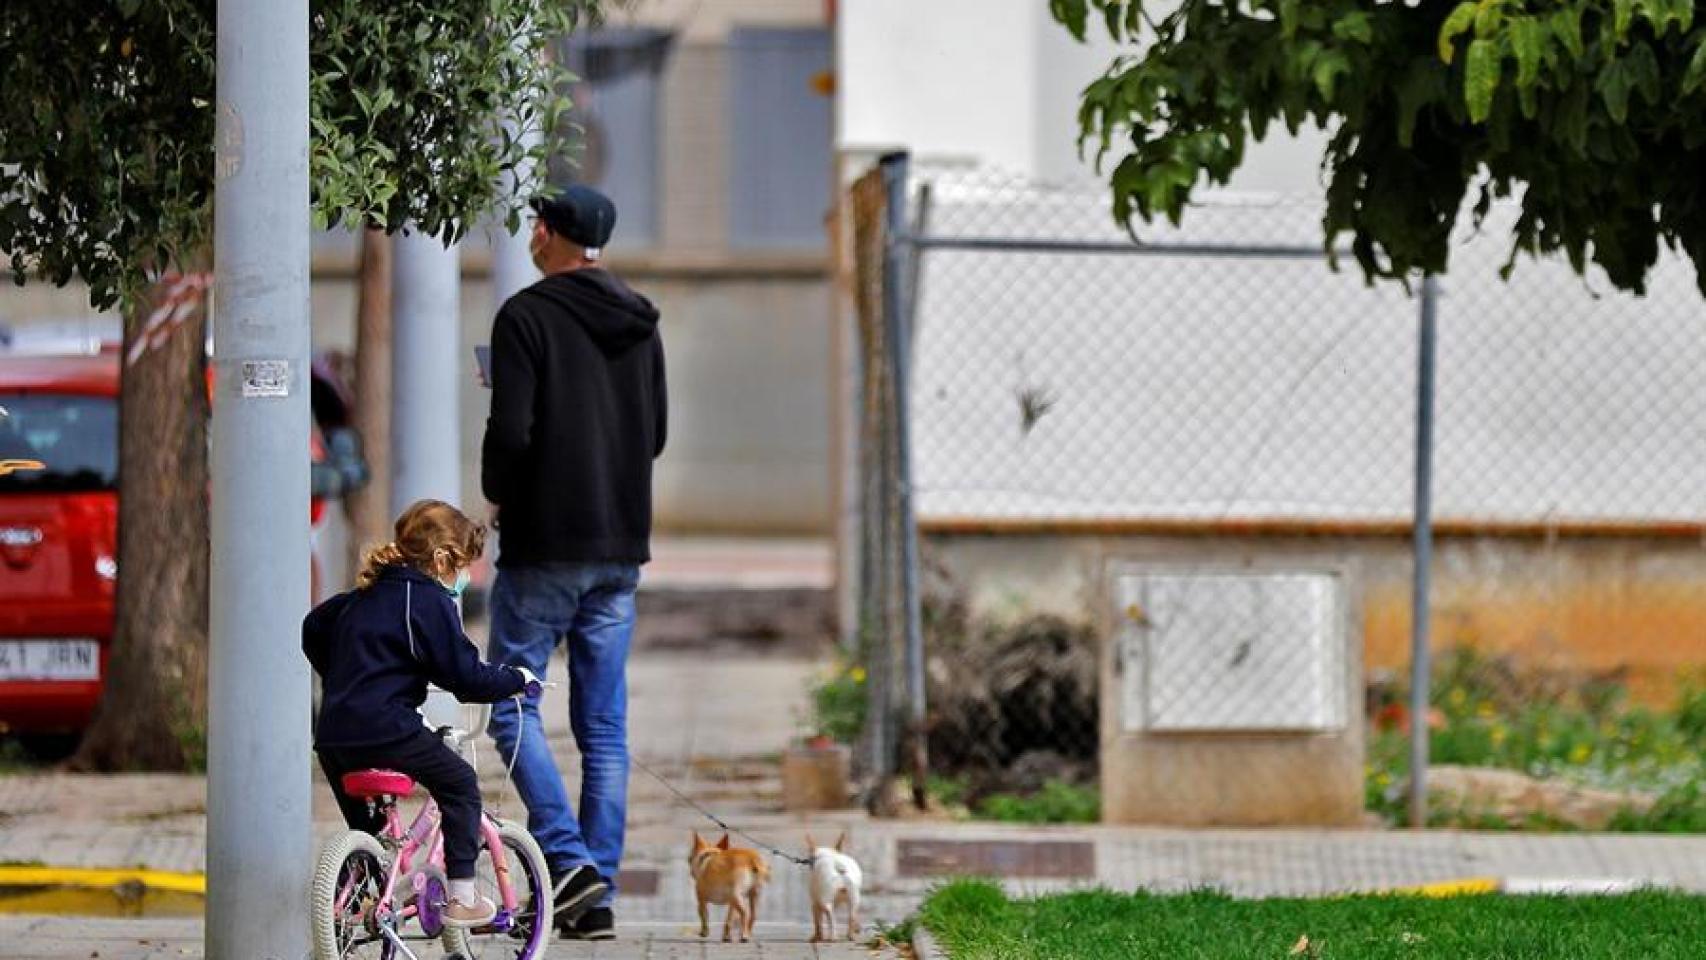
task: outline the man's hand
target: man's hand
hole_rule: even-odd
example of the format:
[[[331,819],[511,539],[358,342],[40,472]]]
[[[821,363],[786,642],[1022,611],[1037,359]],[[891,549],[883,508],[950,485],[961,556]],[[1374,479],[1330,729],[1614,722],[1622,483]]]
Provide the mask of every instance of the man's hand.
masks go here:
[[[496,504],[488,503],[489,525],[491,529],[499,529],[500,525],[500,517],[501,507]]]

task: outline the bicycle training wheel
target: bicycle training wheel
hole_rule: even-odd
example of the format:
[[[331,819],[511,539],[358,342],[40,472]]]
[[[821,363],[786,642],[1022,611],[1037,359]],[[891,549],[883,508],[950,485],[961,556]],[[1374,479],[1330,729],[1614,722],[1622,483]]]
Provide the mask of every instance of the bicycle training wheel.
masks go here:
[[[441,941],[447,954],[473,960],[536,960],[543,957],[553,931],[553,899],[549,871],[543,854],[536,842],[522,825],[506,820],[496,821],[517,906],[513,924],[507,931],[484,928],[463,929],[446,928]],[[503,902],[489,849],[482,845],[476,865],[476,884],[480,893],[503,909]]]
[[[373,915],[384,893],[387,869],[383,849],[376,838],[361,831],[348,831],[336,837],[322,850],[314,874],[310,899],[312,955],[315,960],[347,960],[351,958],[374,958],[391,960],[395,947],[379,934]]]

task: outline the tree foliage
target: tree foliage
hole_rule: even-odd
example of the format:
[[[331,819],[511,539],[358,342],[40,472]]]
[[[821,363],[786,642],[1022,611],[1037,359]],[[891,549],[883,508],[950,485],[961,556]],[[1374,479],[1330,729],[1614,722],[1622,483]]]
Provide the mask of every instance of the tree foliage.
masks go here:
[[[0,105],[0,249],[19,283],[33,275],[61,285],[83,279],[96,309],[121,304],[126,312],[121,414],[120,576],[106,696],[73,764],[85,768],[178,768],[195,763],[205,701],[207,555],[205,312],[149,309],[163,290],[150,280],[205,266],[214,190],[216,0],[7,0],[0,4],[0,60],[7,83]],[[541,169],[536,160],[553,149],[564,79],[546,55],[555,39],[598,10],[596,0],[310,0],[310,172],[313,215],[320,225],[372,226],[394,231],[407,223],[450,241],[488,214],[514,210],[531,183],[498,176],[515,168]],[[531,128],[546,134],[533,148],[515,134]]]
[[[1085,143],[1109,162],[1116,219],[1167,217],[1176,222],[1200,183],[1224,184],[1243,161],[1250,137],[1260,140],[1277,123],[1294,133],[1309,123],[1331,132],[1325,158],[1327,244],[1348,233],[1355,256],[1370,279],[1446,270],[1451,231],[1470,196],[1477,226],[1496,198],[1515,197],[1520,206],[1507,273],[1518,255],[1563,252],[1579,272],[1592,261],[1620,288],[1641,293],[1662,244],[1685,251],[1700,269],[1706,256],[1706,17],[1697,19],[1694,0],[1178,0],[1049,0],[1052,14],[1081,40],[1096,18],[1115,40],[1135,47],[1083,92],[1079,115]]]
[[[0,246],[18,283],[34,273],[56,284],[84,279],[97,309],[139,296],[149,275],[181,265],[210,239],[215,125],[214,0],[93,0],[70,15],[61,0],[10,0],[0,7],[0,63],[6,64],[6,97],[0,97]],[[455,240],[493,211],[515,215],[520,198],[503,192],[498,174],[562,146],[548,135],[531,148],[512,134],[517,128],[557,132],[564,78],[545,54],[553,40],[596,11],[597,0],[312,0],[310,40],[311,185],[314,220],[320,225],[376,225],[393,232],[411,221],[427,233]]]

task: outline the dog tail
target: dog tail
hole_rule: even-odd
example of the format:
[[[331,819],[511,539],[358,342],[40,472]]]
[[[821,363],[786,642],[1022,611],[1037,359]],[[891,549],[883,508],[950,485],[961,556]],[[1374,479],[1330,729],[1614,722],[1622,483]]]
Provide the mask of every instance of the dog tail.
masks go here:
[[[768,882],[771,876],[770,866],[767,860],[761,857],[757,859],[755,870],[761,881]]]

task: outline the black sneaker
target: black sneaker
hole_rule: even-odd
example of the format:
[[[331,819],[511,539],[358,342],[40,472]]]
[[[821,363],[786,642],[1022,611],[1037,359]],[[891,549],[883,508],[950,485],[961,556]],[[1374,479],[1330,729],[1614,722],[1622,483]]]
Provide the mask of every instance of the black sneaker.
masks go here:
[[[570,924],[559,925],[559,936],[567,940],[615,940],[613,911],[607,907],[593,907],[585,912],[578,920]]]
[[[554,919],[559,928],[575,924],[610,888],[592,865],[583,865],[557,877],[554,883]]]

